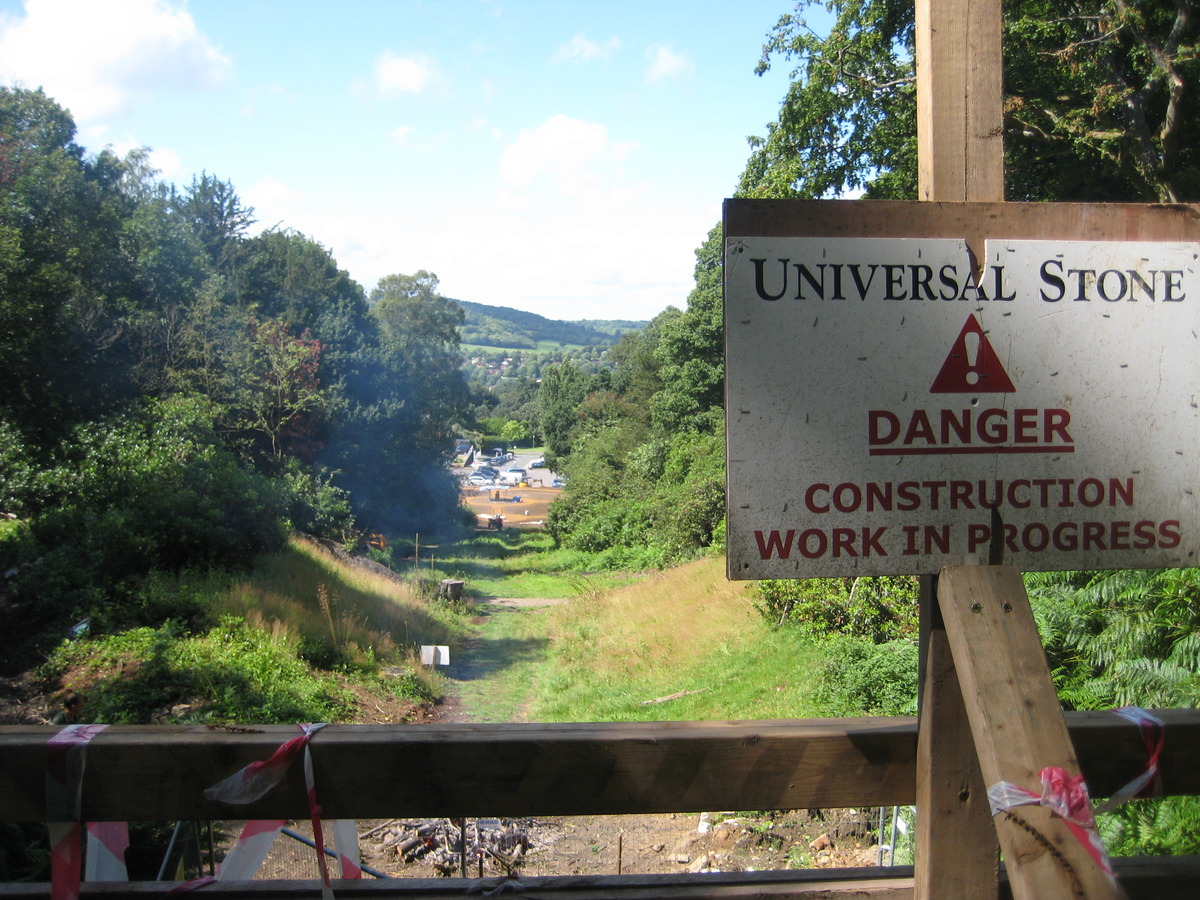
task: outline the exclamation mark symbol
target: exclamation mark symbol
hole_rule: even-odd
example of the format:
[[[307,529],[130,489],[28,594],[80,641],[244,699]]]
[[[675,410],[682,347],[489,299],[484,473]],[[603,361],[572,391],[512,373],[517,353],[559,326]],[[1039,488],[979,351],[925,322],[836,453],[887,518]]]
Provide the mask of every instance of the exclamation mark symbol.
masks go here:
[[[965,379],[968,384],[973,385],[978,384],[981,375],[977,372],[981,336],[978,332],[968,331],[963,335],[965,342],[968,370],[965,374]]]

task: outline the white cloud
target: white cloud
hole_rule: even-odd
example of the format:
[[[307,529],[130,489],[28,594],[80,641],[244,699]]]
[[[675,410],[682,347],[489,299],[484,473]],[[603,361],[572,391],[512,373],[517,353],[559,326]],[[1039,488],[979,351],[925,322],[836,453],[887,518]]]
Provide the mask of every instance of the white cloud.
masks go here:
[[[646,52],[649,63],[646,74],[646,81],[650,84],[656,84],[665,81],[689,76],[695,71],[695,64],[685,55],[678,53],[671,47],[667,45],[651,45]]]
[[[296,227],[303,232],[304,227],[298,224],[297,219],[302,215],[304,195],[272,175],[254,185],[247,191],[242,194],[244,204],[254,209],[254,215],[258,224],[265,228],[271,228],[281,224],[286,227]]]
[[[122,110],[134,96],[168,87],[180,90],[204,90],[216,87],[230,76],[233,63],[201,34],[186,7],[175,0],[126,0],[118,5],[87,0],[25,0],[25,16],[11,16],[0,22],[0,79],[7,83],[42,89],[68,109],[79,124]]]
[[[150,164],[159,171],[161,180],[172,181],[182,173],[182,162],[178,154],[169,148],[159,149],[152,148],[149,153]]]
[[[560,189],[571,182],[588,176],[588,171],[622,160],[636,145],[629,142],[611,142],[606,128],[602,124],[586,122],[559,114],[548,119],[534,130],[523,130],[505,151],[501,163],[501,174],[507,186],[518,191],[525,190],[542,175],[553,175]]]
[[[590,62],[598,60],[607,60],[620,49],[620,40],[615,36],[602,43],[595,42],[587,38],[584,34],[580,33],[571,38],[568,42],[556,50],[551,59],[551,64],[558,64],[566,62]]]
[[[403,144],[408,142],[409,137],[414,127],[410,125],[404,125],[393,129],[390,136],[398,143]]]
[[[430,76],[429,67],[416,59],[400,57],[386,50],[376,65],[375,76],[375,85],[382,96],[397,96],[405,94],[418,94],[425,88]]]

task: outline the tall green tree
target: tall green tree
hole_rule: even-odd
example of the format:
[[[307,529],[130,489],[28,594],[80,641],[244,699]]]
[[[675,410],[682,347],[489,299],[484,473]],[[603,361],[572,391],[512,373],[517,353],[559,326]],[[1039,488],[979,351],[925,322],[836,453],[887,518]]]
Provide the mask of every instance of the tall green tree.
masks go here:
[[[571,453],[571,433],[579,418],[579,408],[588,392],[590,379],[578,366],[571,362],[564,362],[545,368],[538,395],[541,427],[548,456],[552,464]]]
[[[1200,20],[1193,0],[1006,0],[1003,8],[1004,118],[1008,199],[1019,200],[1110,200],[1185,201],[1200,196],[1200,107],[1195,96],[1200,82]],[[913,198],[916,194],[916,149],[914,61],[914,7],[911,0],[831,0],[827,3],[801,2],[771,30],[757,69],[761,72],[778,63],[793,64],[792,83],[765,137],[751,141],[753,150],[738,189],[742,196],[821,198],[861,188],[867,198]],[[833,13],[833,25],[826,33],[812,28],[809,13],[819,8]]]
[[[176,207],[192,228],[196,236],[207,252],[217,271],[234,281],[244,241],[249,228],[254,222],[253,209],[243,205],[231,182],[221,180],[205,172],[193,177],[191,184],[175,198]]]
[[[435,275],[422,270],[413,275],[390,275],[381,279],[370,295],[372,314],[379,326],[381,359],[391,374],[393,394],[404,405],[400,411],[407,428],[406,440],[411,452],[436,455],[449,446],[453,423],[465,417],[470,409],[470,397],[461,368],[458,330],[464,319],[462,308],[438,292],[439,281]]]
[[[658,375],[663,387],[650,399],[655,424],[667,431],[712,431],[721,416],[724,388],[724,335],[722,278],[723,232],[719,225],[711,231],[705,244],[696,252],[695,287],[689,295],[687,309],[682,315],[666,317],[658,324],[658,343],[654,353],[659,364]]]
[[[256,456],[278,463],[286,454],[310,461],[327,398],[320,381],[321,343],[305,331],[295,335],[287,323],[277,320],[262,322],[252,322],[243,353],[234,358],[237,364],[232,371],[235,403],[229,417],[242,433],[252,437],[257,450]]]
[[[122,165],[110,152],[88,159],[74,141],[75,127],[69,115],[40,91],[0,88],[0,359],[0,414],[30,434],[55,435],[87,416],[104,410],[135,393],[128,366],[128,347],[122,340],[129,301],[129,262],[115,236],[122,234],[134,203],[121,191]]]

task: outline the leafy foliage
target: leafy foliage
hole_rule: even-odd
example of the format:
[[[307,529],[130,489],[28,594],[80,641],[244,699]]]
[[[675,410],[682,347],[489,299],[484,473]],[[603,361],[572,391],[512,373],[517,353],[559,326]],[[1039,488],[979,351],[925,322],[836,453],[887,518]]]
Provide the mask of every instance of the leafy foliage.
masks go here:
[[[824,714],[834,716],[881,715],[914,715],[917,707],[918,650],[916,642],[903,640],[878,643],[857,637],[841,636],[832,639],[823,645],[825,656],[819,679],[819,695],[825,699]]]
[[[796,580],[770,580],[757,582],[758,606],[764,617],[780,626],[788,624],[797,626],[818,636],[847,635],[882,643],[900,638],[914,638],[917,632],[918,580],[912,576],[864,576],[865,577]]]
[[[193,636],[182,635],[169,626],[162,629],[140,628],[100,639],[61,644],[42,669],[59,679],[69,672],[73,683],[86,687],[88,718],[111,724],[142,724],[165,715],[177,721],[284,723],[308,721],[335,721],[346,716],[351,708],[348,697],[332,678],[314,675],[300,658],[292,640],[247,627],[239,619],[227,618],[209,632]],[[129,658],[143,661],[132,676],[115,667]],[[171,707],[187,708],[181,717],[169,714]]]
[[[1196,103],[1199,27],[1192,0],[1070,0],[1009,0],[1003,5],[1004,119],[1008,198],[1018,200],[1115,200],[1184,201],[1200,197],[1200,158],[1195,137],[1200,124]],[[914,5],[908,0],[832,0],[828,3],[801,2],[772,29],[758,66],[761,73],[779,60],[794,64],[791,86],[765,138],[752,139],[752,153],[738,188],[739,196],[823,198],[861,189],[869,199],[916,197],[916,118]],[[826,34],[811,27],[805,13],[817,6],[833,12],[833,24]]]
[[[1197,582],[1198,569],[1151,572],[1133,570],[1095,573],[1042,574],[1028,577],[1030,597],[1057,684],[1064,702],[1077,709],[1100,709],[1131,704],[1148,707],[1196,706],[1200,701],[1200,586]]]
[[[1097,710],[1129,705],[1148,707],[1196,707],[1200,700],[1200,569],[1156,571],[1111,571],[1092,573],[1050,573],[1026,575],[1026,584],[1060,698],[1068,708]],[[1100,817],[1099,826],[1110,852],[1119,855],[1196,853],[1200,831],[1200,799],[1188,797],[1134,801]]]
[[[437,279],[427,273],[388,276],[369,298],[319,243],[292,231],[272,229],[248,238],[253,216],[229,183],[205,172],[183,189],[158,182],[144,149],[119,158],[107,150],[90,158],[76,142],[72,117],[40,91],[3,88],[0,92],[0,373],[0,512],[6,516],[2,555],[20,568],[0,607],[10,666],[25,652],[54,643],[72,623],[89,616],[94,631],[160,623],[148,619],[165,610],[146,599],[157,578],[191,568],[236,567],[277,546],[290,526],[353,545],[364,528],[398,533],[459,528],[457,491],[441,464],[453,423],[470,418],[470,399],[457,356],[461,309],[437,293]]]

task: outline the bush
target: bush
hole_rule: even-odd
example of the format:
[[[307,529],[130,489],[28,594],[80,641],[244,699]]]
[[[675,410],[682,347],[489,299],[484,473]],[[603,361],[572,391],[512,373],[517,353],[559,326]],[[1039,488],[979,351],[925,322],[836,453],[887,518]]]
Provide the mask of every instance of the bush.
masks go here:
[[[25,514],[34,498],[37,471],[27,448],[19,432],[6,422],[0,420],[0,517]]]
[[[797,625],[816,635],[848,635],[866,638],[878,643],[915,635],[918,628],[918,579],[914,576],[873,576],[869,577],[796,580],[766,580],[757,583],[757,606],[764,617],[779,626],[787,624]]]
[[[240,619],[229,617],[204,634],[186,638],[175,627],[134,629],[125,633],[61,644],[42,669],[44,677],[69,678],[68,684],[87,696],[86,718],[95,722],[144,724],[151,721],[284,723],[337,720],[350,714],[352,703],[333,679],[313,673],[299,657],[297,642],[290,638],[247,627]]]
[[[32,511],[28,524],[33,538],[22,547],[24,557],[38,562],[24,568],[16,582],[17,618],[12,623],[27,645],[44,646],[57,640],[72,623],[90,615],[96,628],[143,624],[158,625],[166,618],[196,619],[199,600],[162,590],[164,583],[142,585],[149,574],[246,565],[260,553],[283,545],[283,501],[274,481],[242,465],[215,432],[205,404],[197,399],[178,399],[154,402],[109,420],[79,426],[58,452],[57,465],[40,474],[42,509]]]
[[[819,697],[826,715],[837,716],[882,715],[912,715],[916,713],[919,658],[917,643],[905,640],[877,643],[858,637],[842,637],[830,640],[826,646],[827,658],[821,671]]]

